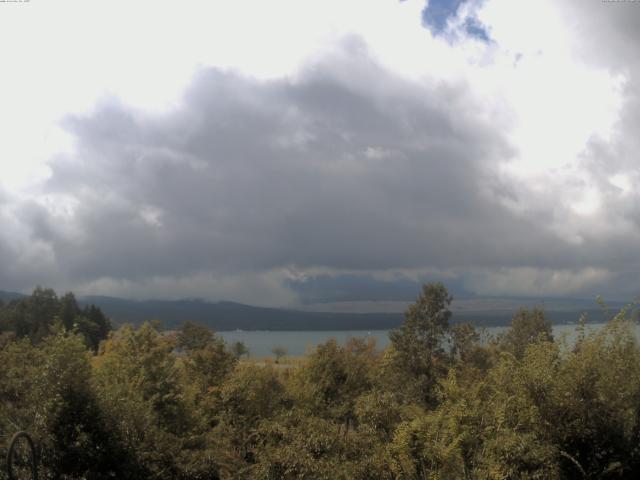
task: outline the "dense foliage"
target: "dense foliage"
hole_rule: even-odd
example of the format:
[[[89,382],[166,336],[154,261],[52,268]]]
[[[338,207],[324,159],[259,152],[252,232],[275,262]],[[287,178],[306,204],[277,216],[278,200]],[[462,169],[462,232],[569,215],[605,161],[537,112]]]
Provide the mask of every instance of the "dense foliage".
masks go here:
[[[87,345],[96,352],[100,341],[106,339],[111,329],[111,324],[109,320],[97,306],[91,304],[81,309],[72,293],[68,293],[59,298],[52,289],[45,289],[38,287],[33,292],[31,296],[12,300],[6,303],[0,301],[0,347],[13,339],[27,338],[33,343],[37,343],[53,333],[63,331],[75,331],[82,336]]]
[[[90,318],[86,310],[70,308],[72,297],[57,298],[49,291],[37,290],[29,305],[8,304],[1,308],[0,324],[6,333],[0,351],[0,437],[5,443],[13,432],[23,428],[33,433],[40,449],[44,478],[89,479],[510,479],[635,478],[640,470],[640,354],[630,310],[623,310],[599,331],[590,331],[581,323],[575,343],[552,337],[551,326],[541,310],[517,312],[509,329],[497,338],[485,338],[470,325],[449,326],[451,297],[441,284],[425,285],[415,304],[407,310],[405,324],[391,334],[391,346],[379,352],[372,342],[354,338],[343,346],[332,340],[318,346],[303,359],[291,359],[274,350],[278,362],[247,359],[239,346],[228,346],[210,330],[188,322],[177,332],[161,332],[156,324],[119,328],[97,346],[79,318]],[[22,317],[16,311],[30,312]]]

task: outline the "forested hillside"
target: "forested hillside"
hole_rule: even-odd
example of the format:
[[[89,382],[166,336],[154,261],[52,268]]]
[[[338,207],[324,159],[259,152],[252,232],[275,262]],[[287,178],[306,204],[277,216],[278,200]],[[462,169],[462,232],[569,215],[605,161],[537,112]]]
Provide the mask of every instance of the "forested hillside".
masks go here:
[[[512,479],[635,478],[640,467],[640,352],[634,333],[634,312],[625,308],[602,329],[590,333],[580,325],[575,345],[552,336],[550,323],[542,310],[520,310],[512,319],[511,327],[497,338],[483,338],[471,324],[452,324],[449,293],[441,284],[427,284],[405,315],[404,323],[390,334],[391,346],[383,351],[364,339],[353,339],[343,346],[332,340],[318,346],[304,358],[259,361],[241,358],[209,329],[190,322],[173,334],[162,334],[154,323],[112,331],[96,350],[89,312],[73,306],[72,296],[56,297],[51,291],[41,290],[30,299],[2,307],[3,342],[0,352],[0,435],[2,449],[15,430],[29,430],[39,446],[42,478],[83,479]],[[30,312],[30,322],[14,322],[17,312]],[[54,322],[38,320],[41,312],[53,313]]]

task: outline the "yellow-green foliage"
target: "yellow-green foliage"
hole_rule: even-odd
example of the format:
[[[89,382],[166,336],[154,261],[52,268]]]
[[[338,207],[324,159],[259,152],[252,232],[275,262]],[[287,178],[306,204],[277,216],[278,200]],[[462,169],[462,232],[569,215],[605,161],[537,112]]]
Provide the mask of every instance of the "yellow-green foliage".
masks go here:
[[[43,478],[74,479],[381,479],[575,479],[636,478],[640,467],[640,351],[627,310],[622,312],[599,331],[588,333],[580,326],[575,345],[551,337],[549,325],[541,311],[519,311],[510,330],[496,339],[484,342],[472,326],[448,326],[448,294],[441,285],[427,287],[408,313],[408,325],[397,331],[392,345],[380,353],[371,342],[355,338],[343,346],[332,340],[318,346],[306,356],[277,363],[271,358],[260,360],[242,359],[215,334],[190,323],[174,335],[162,333],[152,324],[122,327],[103,342],[96,355],[82,334],[64,329],[37,339],[19,339],[14,335],[3,335],[0,344],[0,434],[4,445],[14,431],[25,429],[34,434],[41,452]]]

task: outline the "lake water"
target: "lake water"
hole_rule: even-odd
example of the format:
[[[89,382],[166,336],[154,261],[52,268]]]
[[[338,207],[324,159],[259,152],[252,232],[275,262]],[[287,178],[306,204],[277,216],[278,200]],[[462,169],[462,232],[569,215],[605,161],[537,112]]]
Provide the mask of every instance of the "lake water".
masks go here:
[[[375,339],[378,349],[384,349],[389,343],[388,330],[352,330],[348,331],[240,331],[218,332],[227,343],[242,341],[248,348],[252,357],[258,357],[273,356],[272,351],[274,347],[284,347],[289,355],[298,356],[304,354],[319,344],[334,338],[343,345],[349,338],[358,337]],[[555,338],[559,338],[564,335],[570,344],[576,337],[576,325],[553,325],[553,333]],[[488,335],[495,335],[505,330],[507,327],[489,327],[484,330]],[[600,328],[605,324],[588,324],[587,329],[591,330]],[[636,326],[636,336],[640,339],[640,327]]]

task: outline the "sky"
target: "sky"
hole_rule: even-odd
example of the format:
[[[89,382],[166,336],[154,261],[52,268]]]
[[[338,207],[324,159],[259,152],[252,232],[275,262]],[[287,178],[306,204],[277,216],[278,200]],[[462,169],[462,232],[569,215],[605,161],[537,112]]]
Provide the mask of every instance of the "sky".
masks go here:
[[[28,292],[38,284],[83,295],[110,295],[131,298],[200,298],[272,306],[294,306],[313,300],[390,300],[423,281],[442,281],[456,293],[494,296],[603,297],[630,301],[640,295],[640,195],[637,186],[640,175],[640,2],[610,2],[599,0],[398,0],[146,1],[34,0],[0,4],[0,226],[0,290]]]

